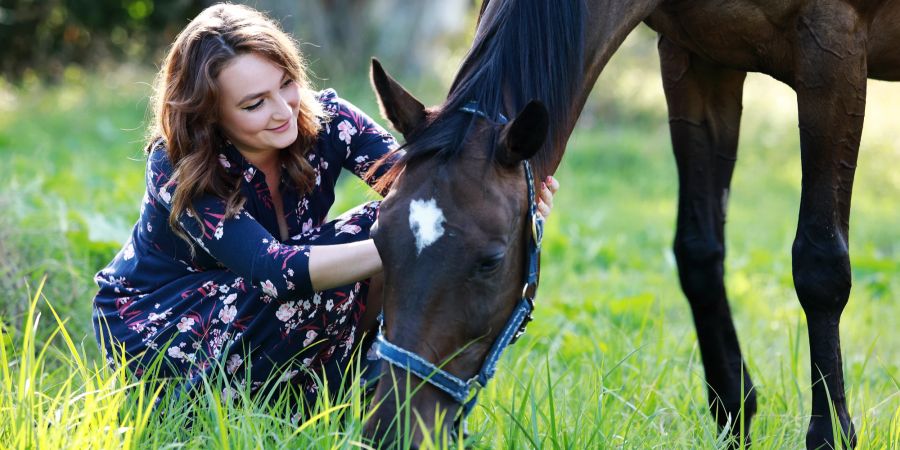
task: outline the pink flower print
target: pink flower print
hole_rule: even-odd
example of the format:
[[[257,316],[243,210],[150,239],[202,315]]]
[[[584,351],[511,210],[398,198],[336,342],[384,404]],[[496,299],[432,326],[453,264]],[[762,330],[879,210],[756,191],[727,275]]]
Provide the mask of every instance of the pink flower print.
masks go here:
[[[352,224],[346,224],[341,226],[339,231],[335,235],[339,235],[343,233],[354,235],[358,234],[362,230],[360,226]]]
[[[212,281],[208,281],[203,284],[199,290],[204,296],[212,297],[218,293],[218,285]]]
[[[297,310],[295,306],[295,302],[292,301],[282,304],[276,312],[276,316],[280,321],[285,322],[289,320],[293,317]]]
[[[292,379],[299,373],[299,369],[294,369],[283,372],[280,378],[279,377],[279,382],[284,382],[288,381]]]
[[[234,389],[233,389],[229,386],[227,386],[223,389],[222,394],[222,398],[225,403],[228,404],[236,397],[236,393]]]
[[[159,197],[166,203],[171,203],[171,194],[167,191],[165,186],[160,189],[159,193]]]
[[[220,320],[224,323],[231,323],[236,315],[236,307],[232,305],[227,305],[221,309],[218,315]]]
[[[152,322],[156,322],[161,320],[165,320],[167,316],[171,313],[171,308],[168,308],[168,309],[162,312],[157,314],[152,312],[148,314],[147,319],[148,321]]]
[[[195,319],[188,317],[182,317],[180,321],[177,325],[178,330],[183,333],[191,330],[195,323]]]
[[[221,223],[216,228],[214,234],[215,239],[219,240],[220,239],[221,239],[224,233],[224,229]]]
[[[306,347],[310,346],[310,345],[318,335],[316,331],[314,330],[308,330],[306,336],[305,340],[303,342],[303,346]]]
[[[333,301],[332,299],[328,299],[325,306],[326,311],[331,311],[333,307]]]
[[[337,128],[339,131],[339,139],[349,145],[351,142],[351,137],[357,133],[357,129],[348,121],[344,120],[338,124]]]
[[[230,162],[229,162],[224,154],[220,153],[218,156],[218,159],[221,165],[225,168],[230,168],[231,166]]]
[[[232,354],[226,362],[226,371],[230,374],[234,374],[243,362],[243,360],[238,354]]]
[[[313,222],[311,218],[302,224],[302,232],[305,233],[309,231],[313,226]]]
[[[175,346],[169,348],[167,352],[168,356],[173,358],[180,359],[184,359],[185,355],[183,351],[179,347]]]
[[[222,300],[225,305],[229,305],[235,301],[237,297],[237,293],[231,293]]]
[[[265,293],[273,297],[277,297],[278,293],[277,294],[277,290],[274,285],[270,280],[266,280],[262,282],[261,287],[264,293]]]
[[[133,242],[129,241],[128,245],[125,248],[123,252],[123,256],[124,260],[129,260],[133,258],[135,254],[133,243]]]
[[[248,167],[244,172],[244,177],[247,182],[251,182],[253,177],[254,176],[256,172],[255,168],[251,167]]]

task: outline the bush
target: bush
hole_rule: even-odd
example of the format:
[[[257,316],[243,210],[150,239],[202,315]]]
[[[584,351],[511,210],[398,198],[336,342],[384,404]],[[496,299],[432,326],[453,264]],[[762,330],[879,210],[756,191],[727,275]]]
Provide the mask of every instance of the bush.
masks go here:
[[[68,64],[89,65],[110,57],[144,61],[159,59],[157,52],[173,40],[178,31],[186,24],[186,19],[195,15],[210,2],[205,0],[0,0],[0,43],[0,73],[14,81],[30,74],[40,74],[40,78],[59,79]]]

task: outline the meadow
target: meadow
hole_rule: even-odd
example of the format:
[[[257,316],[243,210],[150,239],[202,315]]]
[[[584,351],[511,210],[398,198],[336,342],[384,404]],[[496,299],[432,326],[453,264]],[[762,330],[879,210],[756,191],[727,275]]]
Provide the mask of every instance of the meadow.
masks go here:
[[[131,231],[143,190],[143,138],[152,69],[127,65],[90,71],[67,69],[64,82],[51,86],[32,80],[16,86],[0,84],[0,407],[0,448],[365,448],[360,433],[366,406],[355,386],[317,405],[311,415],[293,423],[282,400],[263,401],[239,392],[232,400],[222,398],[213,379],[195,400],[167,397],[164,383],[133,380],[125,371],[109,369],[99,356],[90,323],[93,274],[108,262]],[[689,308],[680,290],[672,250],[678,185],[652,39],[645,34],[629,39],[599,81],[556,176],[562,185],[544,240],[542,275],[535,316],[526,335],[503,357],[497,377],[484,393],[468,424],[473,448],[725,448],[727,444],[708,413],[703,371]],[[790,253],[799,205],[800,164],[795,102],[791,90],[763,76],[751,76],[747,83],[739,156],[728,213],[726,283],[744,355],[758,390],[759,410],[751,431],[756,449],[802,448],[810,408],[809,363],[805,320],[792,286]],[[866,124],[855,182],[850,242],[854,285],[841,327],[848,398],[862,448],[900,449],[900,252],[900,144],[897,140],[900,86],[873,82],[869,88]],[[374,115],[375,99],[362,78],[319,80]],[[346,174],[333,212],[338,213],[375,195]],[[448,84],[446,78],[409,83],[423,98],[435,104]],[[461,441],[437,437],[425,447],[457,447]],[[162,395],[162,407],[153,408],[156,395]]]

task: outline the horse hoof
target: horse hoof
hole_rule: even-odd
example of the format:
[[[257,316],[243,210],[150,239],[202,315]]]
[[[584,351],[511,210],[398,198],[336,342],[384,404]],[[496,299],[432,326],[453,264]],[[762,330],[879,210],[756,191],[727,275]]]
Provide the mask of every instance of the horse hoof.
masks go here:
[[[856,448],[857,442],[856,432],[852,422],[847,416],[839,417],[840,430],[836,432],[833,430],[831,417],[821,417],[817,416],[811,420],[806,437],[806,447],[808,450],[825,449],[851,449]]]

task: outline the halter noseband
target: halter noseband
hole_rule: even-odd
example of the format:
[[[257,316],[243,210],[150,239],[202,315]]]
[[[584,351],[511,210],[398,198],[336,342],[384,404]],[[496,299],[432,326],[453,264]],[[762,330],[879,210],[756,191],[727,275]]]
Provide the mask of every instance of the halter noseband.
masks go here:
[[[539,275],[539,263],[541,242],[543,231],[543,220],[537,217],[533,175],[530,164],[526,159],[523,163],[527,185],[531,231],[527,246],[526,279],[520,300],[489,351],[481,368],[477,374],[468,380],[464,380],[444,370],[416,354],[389,342],[383,333],[383,320],[380,325],[375,345],[376,354],[382,359],[394,366],[408,371],[446,393],[463,406],[463,417],[468,416],[476,403],[479,392],[495,374],[497,364],[504,350],[513,343],[524,333],[527,323],[531,321]],[[460,111],[468,113],[491,120],[487,114],[478,108],[477,102],[472,101],[461,107]],[[508,120],[501,114],[497,123],[505,124]]]

